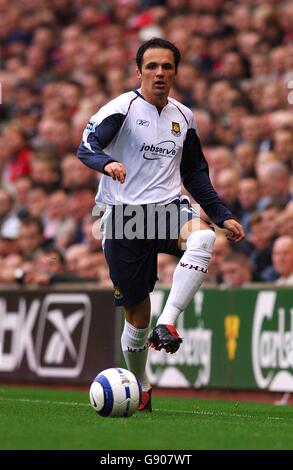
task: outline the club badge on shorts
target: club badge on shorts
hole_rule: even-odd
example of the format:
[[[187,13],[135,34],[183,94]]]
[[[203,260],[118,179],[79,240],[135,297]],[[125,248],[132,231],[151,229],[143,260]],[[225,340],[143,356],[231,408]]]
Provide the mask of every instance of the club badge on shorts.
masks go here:
[[[181,135],[180,124],[176,122],[172,122],[172,129],[171,131],[174,136],[179,137]]]
[[[114,296],[116,300],[119,300],[123,298],[123,295],[120,288],[119,287],[115,287],[114,290]]]

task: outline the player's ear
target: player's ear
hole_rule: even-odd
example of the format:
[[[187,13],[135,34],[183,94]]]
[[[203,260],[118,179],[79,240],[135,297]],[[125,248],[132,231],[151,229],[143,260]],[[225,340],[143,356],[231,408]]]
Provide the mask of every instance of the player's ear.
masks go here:
[[[141,79],[142,77],[140,70],[137,68],[136,69],[136,73],[138,78]]]

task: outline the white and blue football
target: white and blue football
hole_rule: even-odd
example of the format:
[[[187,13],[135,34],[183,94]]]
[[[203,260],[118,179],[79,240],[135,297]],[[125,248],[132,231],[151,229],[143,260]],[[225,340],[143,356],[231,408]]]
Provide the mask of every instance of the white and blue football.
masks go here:
[[[95,411],[101,416],[106,417],[126,417],[130,416],[137,411],[141,398],[141,388],[140,384],[133,373],[128,370],[121,368],[111,368],[104,370],[97,375],[91,385],[89,393],[90,402]]]

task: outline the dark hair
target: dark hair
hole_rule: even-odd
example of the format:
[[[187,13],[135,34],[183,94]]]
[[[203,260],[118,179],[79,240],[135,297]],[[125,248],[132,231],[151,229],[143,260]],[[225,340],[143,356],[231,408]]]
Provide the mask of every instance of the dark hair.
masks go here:
[[[172,43],[164,39],[160,38],[152,38],[146,42],[141,45],[138,50],[136,56],[136,63],[139,70],[140,71],[141,71],[143,59],[144,54],[147,49],[151,49],[158,48],[168,49],[172,51],[174,56],[175,68],[176,71],[181,58],[181,55],[179,49]]]
[[[26,227],[29,226],[33,225],[37,227],[39,233],[42,234],[43,234],[44,228],[42,221],[39,217],[29,215],[23,219],[21,225]]]
[[[48,255],[52,254],[54,256],[55,254],[61,264],[63,264],[65,263],[65,259],[62,253],[58,248],[50,246],[44,248],[43,249],[40,253],[41,255],[44,254]]]

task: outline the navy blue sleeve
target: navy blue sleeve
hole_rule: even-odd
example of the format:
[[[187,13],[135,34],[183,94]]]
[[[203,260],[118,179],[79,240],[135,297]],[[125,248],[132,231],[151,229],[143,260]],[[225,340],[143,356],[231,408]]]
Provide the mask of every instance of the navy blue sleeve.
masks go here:
[[[203,153],[202,150],[199,138],[194,129],[189,129],[184,144],[180,170],[184,186],[215,224],[222,228],[224,221],[233,217],[231,212],[221,200],[212,185],[209,175],[208,165]]]
[[[113,159],[102,150],[107,147],[121,127],[125,119],[125,115],[118,113],[106,117],[100,124],[95,127],[94,122],[90,121],[84,130],[83,135],[77,154],[79,159],[87,166],[102,173],[107,174],[104,170],[105,165],[118,160]]]

